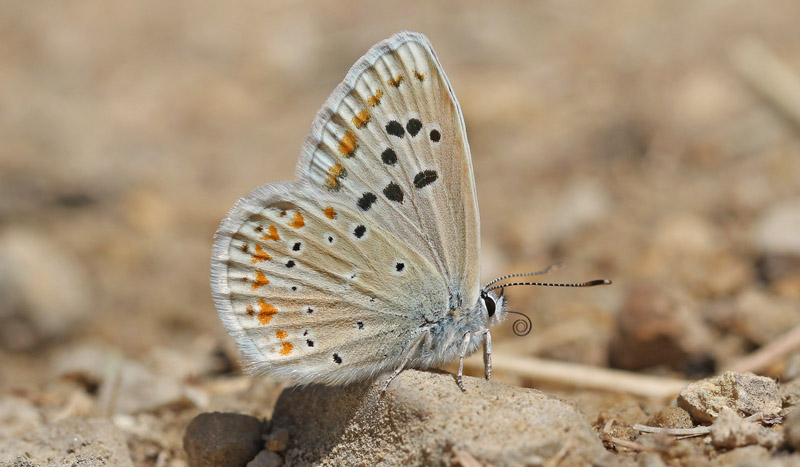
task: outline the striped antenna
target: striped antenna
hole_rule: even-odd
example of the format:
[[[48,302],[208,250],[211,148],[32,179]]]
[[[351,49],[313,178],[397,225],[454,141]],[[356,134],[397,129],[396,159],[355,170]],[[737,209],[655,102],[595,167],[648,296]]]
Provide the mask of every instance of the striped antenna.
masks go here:
[[[499,284],[483,289],[489,291],[505,287],[525,285],[540,286],[563,287],[589,287],[612,284],[612,280],[602,279],[598,279],[580,283],[554,283],[532,282],[515,282],[504,284]]]
[[[543,275],[556,270],[560,268],[562,264],[560,263],[555,263],[542,270],[534,272],[510,274],[499,277],[493,280],[486,284],[483,288],[486,289],[490,286],[500,281],[512,278],[528,276]]]

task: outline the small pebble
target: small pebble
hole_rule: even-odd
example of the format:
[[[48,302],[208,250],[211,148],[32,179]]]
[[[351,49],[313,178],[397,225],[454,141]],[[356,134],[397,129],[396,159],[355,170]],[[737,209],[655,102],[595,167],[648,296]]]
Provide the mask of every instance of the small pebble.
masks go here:
[[[267,449],[274,452],[278,452],[283,451],[287,448],[289,439],[289,434],[288,430],[284,429],[279,429],[274,432],[269,434],[266,440],[266,445]]]
[[[650,416],[644,425],[665,428],[676,428],[681,429],[692,428],[693,424],[690,416],[685,410],[679,407],[669,407],[662,409]]]
[[[780,392],[775,381],[770,378],[747,373],[741,374],[729,371],[720,376],[704,379],[691,384],[682,390],[677,400],[678,406],[686,410],[695,421],[702,423],[713,422],[724,407],[732,408],[743,416],[747,416],[759,413],[766,417],[777,417],[781,411],[782,404]]]
[[[256,457],[263,448],[262,432],[263,424],[260,420],[254,417],[242,414],[213,412],[200,414],[191,421],[187,427],[184,436],[184,447],[191,467],[239,467],[245,465]]]
[[[282,457],[276,453],[269,450],[262,450],[254,459],[247,463],[246,467],[278,467],[283,466],[284,462]]]

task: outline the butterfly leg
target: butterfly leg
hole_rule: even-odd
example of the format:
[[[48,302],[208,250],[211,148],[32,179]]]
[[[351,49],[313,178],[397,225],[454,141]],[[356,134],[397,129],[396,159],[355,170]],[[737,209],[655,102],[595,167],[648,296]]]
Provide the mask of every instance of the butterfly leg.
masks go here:
[[[470,344],[471,339],[471,335],[469,332],[464,335],[460,351],[459,364],[459,368],[457,376],[457,383],[462,392],[467,392],[463,384],[463,362]]]
[[[492,367],[491,356],[491,335],[489,329],[485,329],[484,352],[485,377],[488,381],[491,377],[491,371]]]
[[[410,359],[412,354],[416,351],[418,347],[422,340],[428,336],[427,332],[420,335],[409,347],[404,356],[400,364],[393,372],[382,387],[381,393],[385,393],[390,383],[394,379],[404,370]]]

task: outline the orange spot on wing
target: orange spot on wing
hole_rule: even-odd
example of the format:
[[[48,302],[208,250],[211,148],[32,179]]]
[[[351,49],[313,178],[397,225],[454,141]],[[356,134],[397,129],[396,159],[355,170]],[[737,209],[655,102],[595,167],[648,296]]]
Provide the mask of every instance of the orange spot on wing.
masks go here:
[[[285,330],[276,330],[276,337],[281,340],[286,339],[288,336],[288,332]]]
[[[383,91],[379,89],[378,89],[375,94],[368,99],[367,102],[369,106],[374,107],[380,104],[382,96],[383,96]]]
[[[396,88],[400,86],[404,79],[404,76],[400,75],[396,76],[398,77],[390,78],[386,83]]]
[[[337,218],[337,214],[334,209],[330,206],[329,206],[323,209],[323,211],[324,215],[329,219],[333,220]]]
[[[269,226],[268,230],[266,234],[262,235],[261,239],[264,240],[271,240],[276,241],[280,240],[280,237],[275,226]]]
[[[265,275],[262,271],[257,271],[256,273],[256,277],[252,285],[252,289],[255,290],[262,286],[269,284],[269,281]]]
[[[273,316],[277,314],[278,312],[277,308],[269,304],[263,299],[258,299],[259,310],[258,319],[261,323],[265,325],[269,323]]]
[[[357,115],[353,117],[352,121],[356,128],[360,129],[365,127],[370,120],[370,116],[366,108],[360,111]]]
[[[345,176],[346,173],[345,170],[341,164],[337,163],[329,168],[327,172],[328,176],[325,182],[327,187],[334,190],[338,190],[341,186],[340,179]]]
[[[255,247],[255,252],[252,256],[251,264],[252,263],[254,264],[262,261],[271,260],[270,255],[266,253],[260,245],[256,244]]]
[[[286,356],[290,354],[292,352],[293,348],[293,344],[289,342],[282,342],[280,353],[280,355]]]
[[[345,157],[351,157],[354,153],[357,146],[355,134],[351,131],[347,130],[344,135],[339,142],[338,151]]]
[[[425,74],[418,71],[419,70],[414,70],[413,73],[416,78],[420,81],[424,81],[425,79]]]
[[[293,219],[288,225],[293,228],[298,229],[304,226],[305,224],[304,219],[300,211],[296,212]]]

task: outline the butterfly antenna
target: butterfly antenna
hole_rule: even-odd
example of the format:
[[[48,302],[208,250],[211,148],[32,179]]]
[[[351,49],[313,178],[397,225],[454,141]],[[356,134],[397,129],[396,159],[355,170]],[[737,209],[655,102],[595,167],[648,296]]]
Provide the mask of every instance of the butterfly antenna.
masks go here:
[[[522,273],[510,274],[499,277],[491,281],[484,286],[484,289],[498,282],[511,278],[521,277],[528,276],[543,275],[556,270],[562,266],[562,263],[558,262],[560,263],[555,263],[542,270],[534,272]]]
[[[589,287],[612,284],[612,281],[607,279],[598,279],[580,283],[554,283],[532,282],[516,282],[496,285],[484,289],[488,291],[506,287],[526,285],[527,286],[540,286],[563,287]]]

